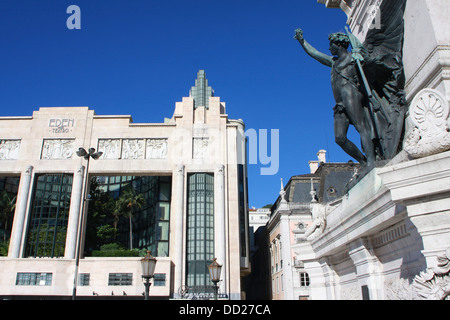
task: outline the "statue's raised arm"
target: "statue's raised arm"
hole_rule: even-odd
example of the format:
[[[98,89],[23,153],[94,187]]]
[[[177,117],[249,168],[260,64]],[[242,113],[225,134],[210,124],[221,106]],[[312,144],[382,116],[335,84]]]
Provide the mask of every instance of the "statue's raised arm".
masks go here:
[[[316,60],[325,65],[329,67],[332,67],[333,61],[332,57],[325,54],[319,51],[309,44],[304,38],[302,29],[296,29],[295,32],[294,39],[298,40],[299,42],[302,46],[306,53]]]

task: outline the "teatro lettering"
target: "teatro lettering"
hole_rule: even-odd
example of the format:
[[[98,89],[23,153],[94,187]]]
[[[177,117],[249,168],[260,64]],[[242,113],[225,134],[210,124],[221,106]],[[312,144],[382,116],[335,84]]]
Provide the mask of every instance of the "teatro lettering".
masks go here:
[[[51,119],[50,118],[49,123],[50,132],[55,133],[67,133],[72,132],[70,128],[74,127],[74,119]]]

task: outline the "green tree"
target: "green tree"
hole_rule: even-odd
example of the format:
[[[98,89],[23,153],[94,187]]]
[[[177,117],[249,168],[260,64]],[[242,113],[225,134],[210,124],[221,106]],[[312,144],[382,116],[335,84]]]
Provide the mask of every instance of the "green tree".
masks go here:
[[[6,256],[8,255],[9,243],[9,239],[8,241],[2,242],[0,242],[0,256]]]
[[[99,241],[99,243],[103,244],[107,244],[112,242],[116,239],[117,231],[114,227],[108,224],[100,226],[97,227],[97,237]]]
[[[129,218],[130,242],[130,250],[134,249],[133,248],[132,237],[132,228],[133,208],[142,208],[145,204],[145,197],[141,194],[137,194],[133,186],[125,189],[118,199],[119,205],[124,211],[125,216]]]
[[[115,240],[117,232],[112,230],[112,226],[109,226],[111,218],[111,214],[114,208],[115,202],[111,195],[103,190],[99,182],[98,177],[91,178],[88,204],[89,204],[86,232],[85,254],[90,255],[93,250],[99,249],[101,245]]]
[[[4,225],[4,232],[3,241],[6,242],[6,238],[8,227],[8,223],[10,220],[15,210],[16,204],[16,196],[12,193],[9,192],[5,190],[2,190],[0,196],[0,211],[1,219]]]
[[[114,207],[110,214],[112,214],[114,218],[113,225],[115,230],[117,231],[117,228],[119,220],[120,215],[122,215],[122,210],[123,212],[122,206],[122,202],[119,200],[121,199],[117,199],[114,204]]]

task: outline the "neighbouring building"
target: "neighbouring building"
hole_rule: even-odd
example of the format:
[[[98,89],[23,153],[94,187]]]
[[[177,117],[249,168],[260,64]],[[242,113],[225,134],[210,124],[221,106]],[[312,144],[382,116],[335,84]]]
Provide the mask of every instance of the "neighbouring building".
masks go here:
[[[305,267],[305,259],[314,259],[310,241],[319,235],[326,226],[324,217],[326,213],[323,209],[324,204],[335,206],[339,204],[347,191],[347,185],[359,167],[359,165],[352,162],[344,163],[326,163],[326,150],[320,150],[317,154],[318,160],[309,161],[310,173],[291,177],[286,185],[281,187],[280,194],[273,207],[270,218],[267,224],[267,237],[262,240],[268,243],[269,259],[268,264],[270,269],[272,300],[304,300],[313,299],[324,289],[320,283],[321,275],[317,276],[317,268],[321,269],[317,260]]]
[[[254,208],[254,207],[249,209],[249,227],[251,228],[251,232],[249,233],[256,232],[259,227],[265,226],[268,220],[269,220],[270,212],[270,208]]]
[[[266,262],[269,261],[268,254],[269,250],[267,241],[264,240],[267,238],[267,231],[266,224],[270,217],[271,209],[266,206],[262,208],[254,208],[249,209],[250,247],[250,254],[251,272],[248,276],[244,278],[244,284],[246,295],[246,299],[251,300],[270,300],[271,296],[270,277],[269,268]]]
[[[242,294],[241,278],[250,272],[248,221],[246,146],[243,121],[228,119],[224,102],[214,95],[202,69],[189,96],[176,103],[173,116],[162,123],[134,123],[129,115],[98,115],[88,107],[66,107],[42,108],[25,117],[0,117],[0,188],[16,196],[16,205],[9,224],[1,223],[4,230],[3,247],[9,242],[6,255],[0,257],[0,296],[5,298],[70,298],[73,292],[77,245],[82,241],[77,283],[77,297],[86,298],[124,296],[141,299],[144,288],[141,278],[140,257],[96,257],[91,254],[113,237],[126,248],[150,250],[157,259],[155,275],[150,292],[150,298],[182,298],[189,294],[209,294],[211,284],[207,267],[215,257],[222,266],[220,288],[220,298],[241,299]],[[143,203],[132,210],[132,217],[114,216],[114,201],[129,188],[144,198]],[[82,224],[81,239],[78,238],[86,174],[90,183],[91,197]],[[76,152],[80,147],[87,149],[92,147],[103,153],[98,160],[91,159],[88,165]]]

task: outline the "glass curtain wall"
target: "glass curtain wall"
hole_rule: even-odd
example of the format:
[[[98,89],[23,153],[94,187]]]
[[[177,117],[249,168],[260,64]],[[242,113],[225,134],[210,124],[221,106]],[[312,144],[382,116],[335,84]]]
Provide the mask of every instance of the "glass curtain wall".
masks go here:
[[[27,257],[59,257],[64,256],[65,244],[67,228],[73,177],[68,174],[43,174],[36,177],[32,206],[28,228],[25,255]]]
[[[212,263],[214,256],[214,178],[213,174],[203,173],[195,173],[188,176],[187,231],[187,280],[186,282],[188,286],[203,286],[211,284],[207,266]]]
[[[88,222],[88,233],[86,243],[86,255],[90,255],[93,250],[97,250],[106,242],[101,240],[101,233],[107,225],[117,229],[113,239],[109,239],[106,243],[118,243],[125,248],[130,248],[130,226],[128,213],[123,210],[118,213],[116,204],[128,189],[132,188],[135,195],[142,195],[143,201],[140,206],[133,206],[132,213],[132,249],[149,249],[154,256],[165,257],[169,255],[169,234],[171,187],[171,176],[97,176],[92,178],[91,187],[91,197],[100,201],[92,201],[89,207]]]
[[[135,182],[136,191],[144,195],[145,203],[143,207],[137,210],[133,225],[133,243],[135,243],[137,248],[144,249],[149,249],[153,255],[160,257],[165,257],[169,256],[169,230],[170,212],[171,190],[171,177],[140,177]]]

